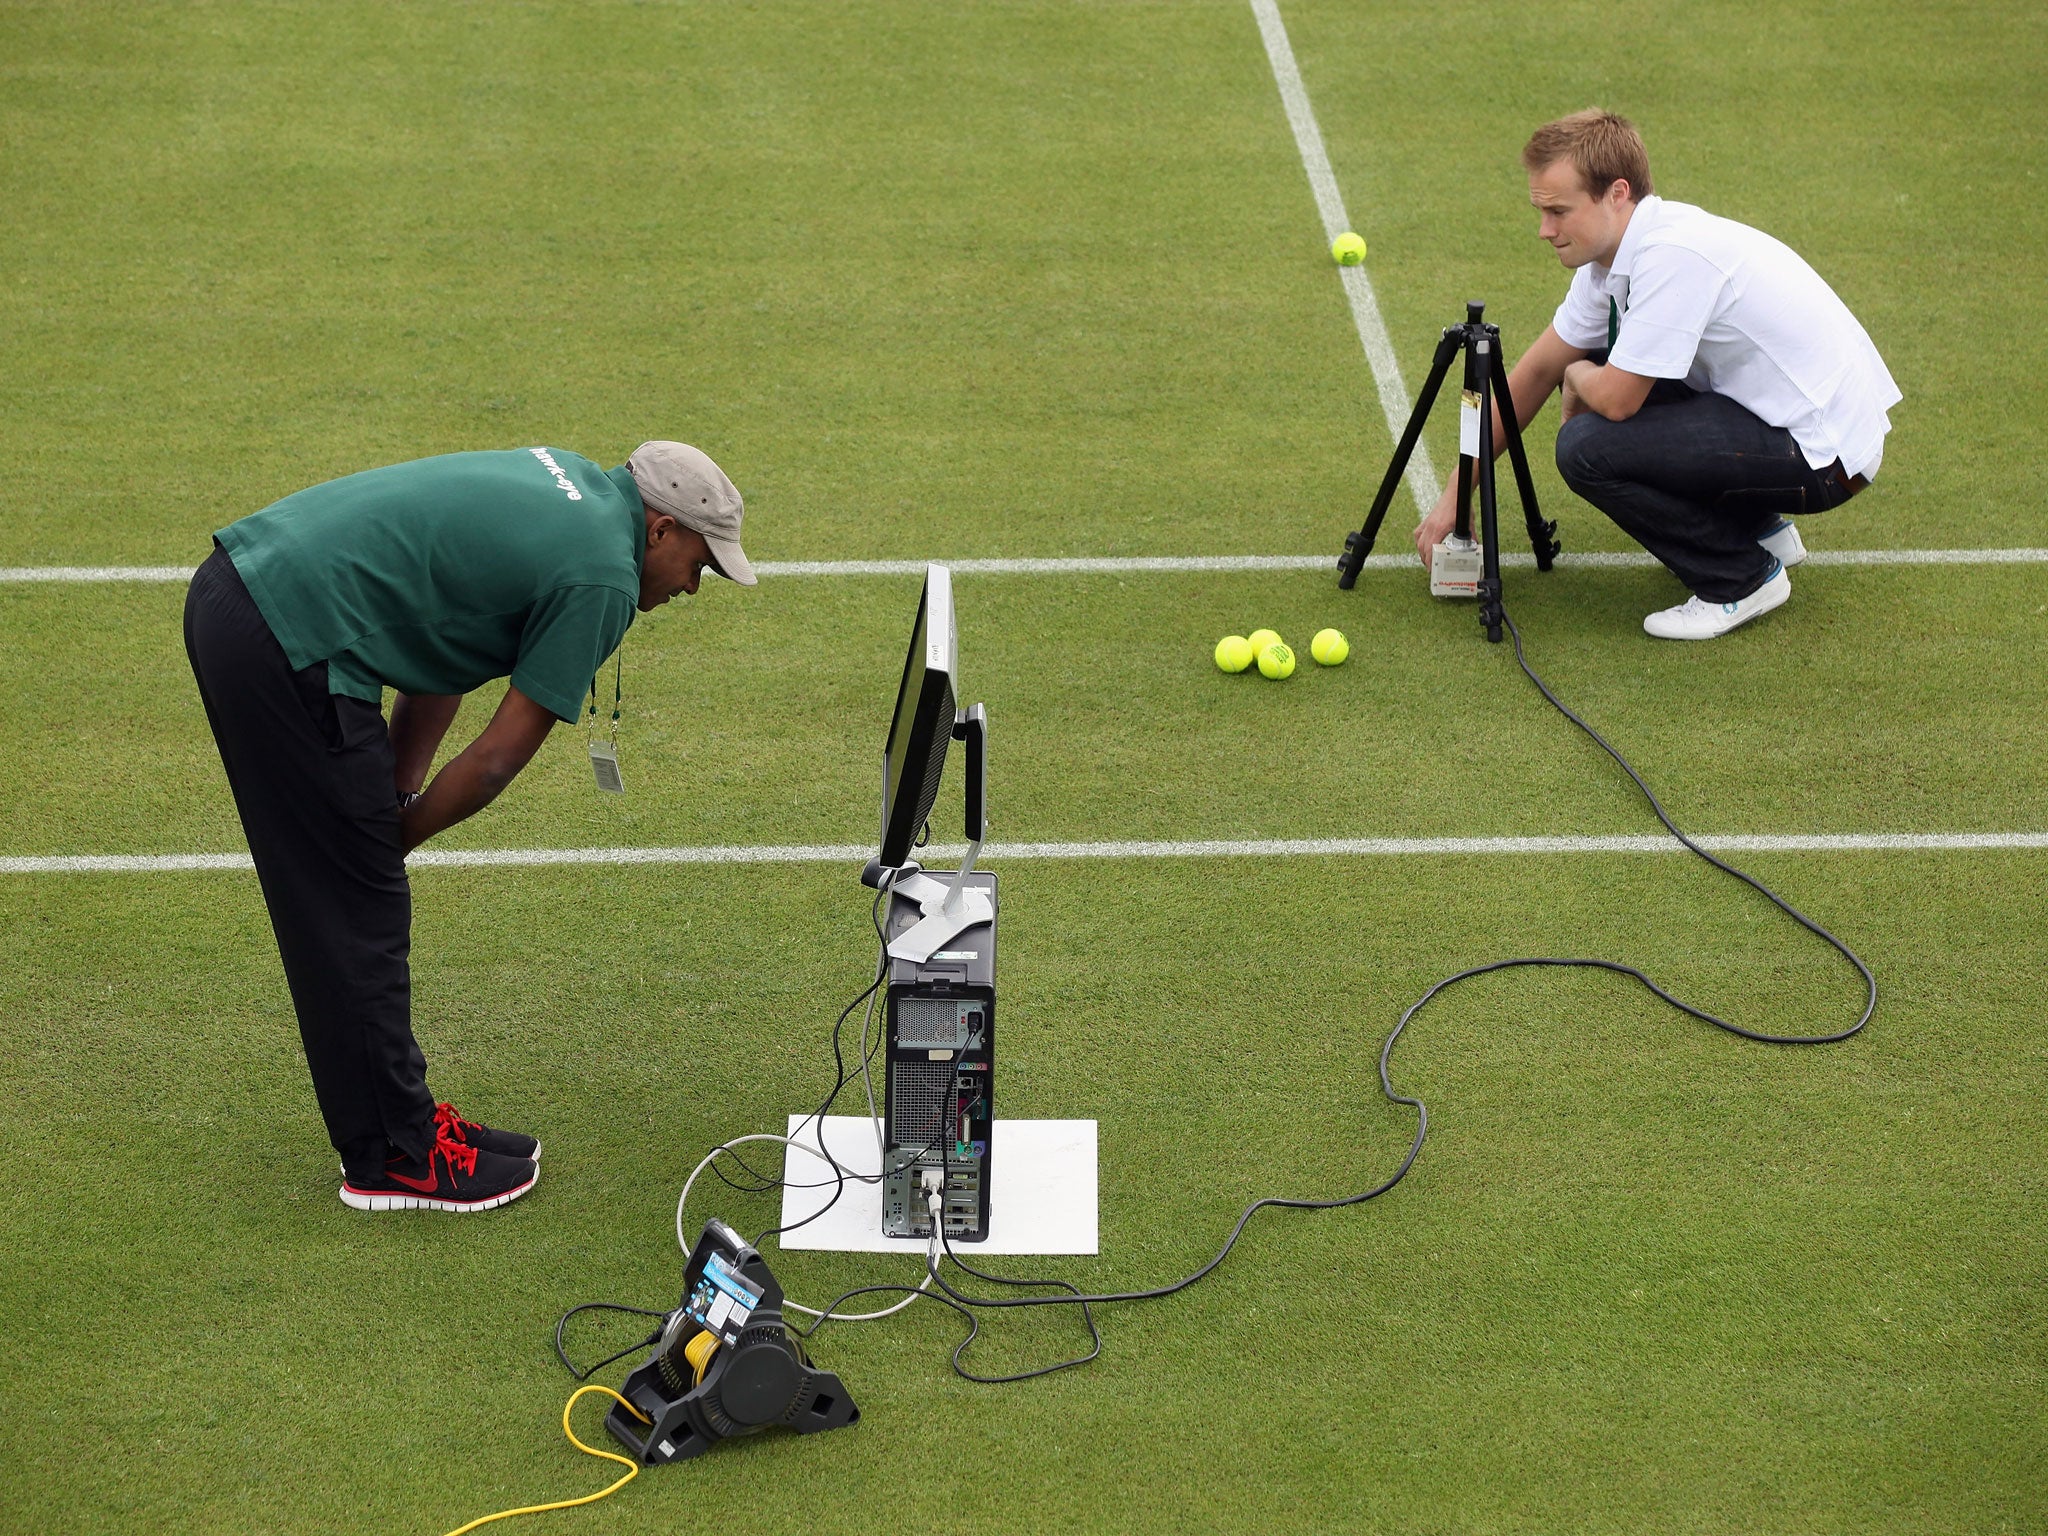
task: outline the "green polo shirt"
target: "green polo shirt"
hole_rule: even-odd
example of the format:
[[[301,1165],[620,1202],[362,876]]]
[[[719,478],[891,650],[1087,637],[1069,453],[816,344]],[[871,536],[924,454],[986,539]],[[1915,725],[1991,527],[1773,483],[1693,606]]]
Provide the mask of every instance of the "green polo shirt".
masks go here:
[[[574,721],[596,670],[619,643],[636,613],[644,545],[644,506],[626,466],[607,472],[587,458],[558,449],[533,448],[446,455],[359,473],[293,494],[216,533],[294,669],[327,662],[330,692],[381,703],[383,685],[411,694],[464,694],[499,676],[565,721]]]

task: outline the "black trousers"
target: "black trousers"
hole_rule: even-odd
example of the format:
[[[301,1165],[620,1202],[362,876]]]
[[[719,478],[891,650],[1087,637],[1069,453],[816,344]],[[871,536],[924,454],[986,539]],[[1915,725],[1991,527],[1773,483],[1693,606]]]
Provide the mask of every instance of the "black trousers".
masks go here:
[[[1556,462],[1564,481],[1660,560],[1693,592],[1713,603],[1739,600],[1757,590],[1771,574],[1775,558],[1755,541],[1782,518],[1831,510],[1852,493],[1829,469],[1813,469],[1788,430],[1769,426],[1733,399],[1661,380],[1635,415],[1617,423],[1585,410],[1561,426],[1556,442]]]
[[[365,701],[329,694],[326,663],[294,670],[225,552],[217,547],[192,578],[183,620],[187,652],[247,838],[280,951],[321,1113],[349,1175],[364,1179],[383,1172],[388,1144],[417,1159],[427,1155],[433,1140],[434,1101],[425,1084],[425,1061],[410,1027],[410,892],[401,848],[391,743],[380,708]]]

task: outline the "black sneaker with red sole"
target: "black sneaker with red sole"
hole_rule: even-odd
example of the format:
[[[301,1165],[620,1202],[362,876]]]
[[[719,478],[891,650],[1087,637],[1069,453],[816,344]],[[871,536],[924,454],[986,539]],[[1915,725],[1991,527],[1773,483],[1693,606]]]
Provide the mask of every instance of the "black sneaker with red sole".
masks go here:
[[[400,1156],[391,1159],[378,1179],[358,1181],[345,1177],[339,1192],[341,1200],[353,1208],[372,1212],[421,1209],[461,1213],[487,1210],[502,1206],[528,1192],[538,1180],[538,1165],[530,1159],[510,1157],[456,1141],[442,1133],[423,1162]]]
[[[444,1135],[460,1144],[506,1156],[538,1162],[542,1147],[536,1138],[520,1133],[492,1128],[463,1118],[450,1102],[436,1104],[435,1123],[437,1135]]]

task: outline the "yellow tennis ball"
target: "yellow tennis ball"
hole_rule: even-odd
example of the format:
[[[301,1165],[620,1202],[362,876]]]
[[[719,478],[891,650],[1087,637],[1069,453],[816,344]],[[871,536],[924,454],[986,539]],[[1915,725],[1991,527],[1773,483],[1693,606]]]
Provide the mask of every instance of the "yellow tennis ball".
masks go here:
[[[1236,635],[1229,635],[1220,640],[1214,649],[1214,659],[1218,668],[1227,673],[1241,673],[1251,665],[1255,657],[1255,649],[1248,638]]]
[[[1255,655],[1263,650],[1269,645],[1282,642],[1282,637],[1274,630],[1262,628],[1253,632],[1248,638],[1248,642],[1252,647]]]
[[[1326,666],[1340,665],[1348,658],[1350,647],[1347,638],[1335,628],[1325,628],[1316,634],[1311,643],[1311,653],[1315,661]]]
[[[1332,256],[1338,264],[1346,266],[1358,265],[1366,258],[1368,248],[1365,240],[1355,232],[1345,231],[1334,240],[1331,247]]]
[[[1276,640],[1261,648],[1257,657],[1257,664],[1262,675],[1270,679],[1283,679],[1292,675],[1296,665],[1293,651],[1283,642]]]

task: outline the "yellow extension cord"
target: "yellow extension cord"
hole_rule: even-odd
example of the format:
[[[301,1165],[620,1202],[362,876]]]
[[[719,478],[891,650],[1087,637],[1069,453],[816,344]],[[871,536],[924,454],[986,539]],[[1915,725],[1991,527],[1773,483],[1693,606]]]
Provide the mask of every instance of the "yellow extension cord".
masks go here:
[[[489,1523],[517,1516],[584,1505],[603,1499],[635,1478],[641,1470],[638,1462],[624,1455],[591,1447],[579,1439],[571,1427],[570,1412],[581,1397],[592,1392],[601,1392],[611,1397],[644,1422],[652,1422],[615,1390],[602,1385],[592,1384],[576,1389],[565,1405],[562,1417],[563,1431],[571,1443],[579,1450],[589,1455],[617,1462],[629,1468],[625,1475],[599,1492],[582,1497],[506,1510],[474,1520],[449,1532],[446,1536],[461,1536]]]

